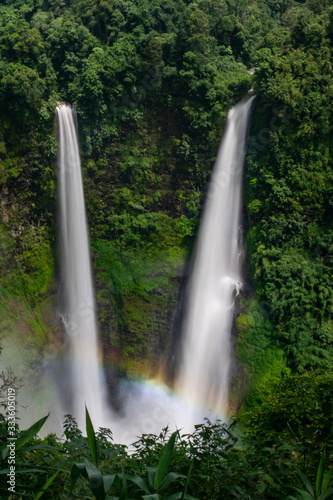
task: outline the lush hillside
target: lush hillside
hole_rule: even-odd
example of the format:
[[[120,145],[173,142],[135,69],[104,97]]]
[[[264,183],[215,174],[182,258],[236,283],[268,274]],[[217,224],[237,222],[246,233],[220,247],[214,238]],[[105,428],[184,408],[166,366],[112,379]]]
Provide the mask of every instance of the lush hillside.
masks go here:
[[[287,481],[296,483],[295,464],[302,468],[313,482],[324,444],[331,445],[333,330],[333,232],[332,219],[333,203],[332,136],[333,82],[332,69],[333,9],[325,0],[292,1],[156,0],[4,0],[0,7],[0,337],[14,339],[25,347],[32,370],[41,369],[38,353],[52,349],[61,350],[61,333],[56,317],[58,275],[56,180],[56,129],[54,115],[57,100],[71,102],[77,109],[86,203],[100,328],[106,364],[117,366],[122,373],[157,373],[161,360],[170,352],[182,280],[197,232],[203,200],[224,127],[228,108],[253,89],[256,96],[251,120],[245,180],[244,229],[246,286],[239,301],[235,323],[235,366],[232,379],[232,405],[244,409],[230,448],[221,454],[221,428],[200,428],[190,446],[180,443],[174,469],[187,475],[189,455],[195,460],[191,493],[201,498],[283,498],[288,494]],[[108,454],[118,457],[111,471],[144,474],[144,465],[156,465],[162,447],[147,438],[136,458],[122,457],[118,448],[102,456],[104,471]],[[79,461],[87,450],[87,442],[70,428],[66,443],[61,446]],[[32,479],[35,494],[49,476],[45,468],[42,476]],[[59,453],[51,466],[67,469]],[[70,498],[65,485],[62,496],[56,486],[53,498]],[[245,433],[241,444],[236,442],[241,431]],[[102,435],[99,446],[108,448]],[[22,479],[22,491],[28,486]],[[6,374],[1,375],[6,388]]]
[[[258,306],[251,302],[250,309],[254,313],[247,318],[241,349],[243,358],[252,357],[251,366],[256,358],[256,345],[264,330],[266,338],[261,347],[275,350],[274,362],[281,370],[281,347],[288,368],[299,373],[321,367],[326,369],[332,366],[333,331],[332,314],[333,309],[332,212],[333,208],[332,185],[332,111],[331,12],[323,5],[310,3],[291,7],[283,13],[281,25],[263,38],[258,45],[254,62],[256,66],[255,80],[256,98],[250,137],[245,195],[248,220],[246,240],[249,262],[250,275],[253,280]],[[258,317],[261,317],[262,330],[258,329]]]
[[[99,318],[106,357],[130,370],[156,372],[158,356],[169,348],[181,278],[196,234],[202,201],[223,129],[227,109],[254,85],[256,96],[251,127],[245,192],[246,206],[245,222],[248,263],[248,281],[253,283],[253,293],[243,299],[238,323],[238,356],[247,379],[274,380],[284,372],[331,365],[332,346],[332,181],[330,147],[332,86],[331,59],[332,22],[329,7],[318,2],[275,4],[271,3],[179,2],[87,2],[8,2],[1,7],[0,60],[1,215],[2,322],[6,331],[29,333],[41,347],[54,336],[58,325],[49,318],[56,305],[57,245],[54,111],[57,99],[72,102],[78,112],[87,208],[95,273]],[[250,66],[255,68],[254,81],[246,68]]]
[[[240,58],[250,59],[241,24],[225,3],[184,4],[180,2],[143,3],[121,2],[72,2],[68,4],[46,2],[41,5],[11,2],[1,8],[1,116],[3,209],[2,230],[4,247],[2,272],[6,291],[2,302],[7,310],[11,300],[18,301],[25,316],[33,316],[46,337],[45,320],[39,311],[45,301],[55,304],[56,234],[56,202],[54,111],[57,99],[71,102],[77,108],[82,152],[86,200],[94,262],[99,316],[106,356],[132,370],[156,372],[158,356],[168,348],[183,267],[197,229],[202,198],[221,136],[227,108],[249,90],[251,78]],[[11,314],[13,330],[18,318]]]

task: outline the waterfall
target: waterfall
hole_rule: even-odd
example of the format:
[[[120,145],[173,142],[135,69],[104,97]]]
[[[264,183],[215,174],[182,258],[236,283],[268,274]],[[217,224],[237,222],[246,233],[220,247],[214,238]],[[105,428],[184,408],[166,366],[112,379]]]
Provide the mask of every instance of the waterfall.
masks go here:
[[[234,309],[234,300],[240,286],[240,219],[242,196],[243,167],[246,151],[246,135],[248,119],[253,97],[245,102],[241,102],[229,111],[226,129],[218,154],[212,175],[195,250],[192,271],[185,292],[185,313],[182,332],[181,359],[176,385],[179,391],[187,398],[195,401],[201,406],[220,414],[227,407],[228,397],[229,375],[231,356],[231,332]]]
[[[69,105],[59,104],[57,108],[59,144],[58,159],[58,179],[60,226],[60,260],[62,317],[68,341],[68,371],[65,375],[66,379],[63,383],[66,387],[70,402],[69,410],[76,419],[80,428],[85,429],[85,404],[95,426],[103,424],[105,408],[103,403],[105,396],[104,380],[99,370],[99,353],[98,336],[95,314],[95,307],[89,249],[82,180],[76,125],[76,113]]]
[[[84,406],[87,405],[95,427],[110,424],[121,442],[131,442],[149,427],[150,431],[157,432],[167,425],[185,429],[191,432],[190,421],[196,423],[211,410],[218,415],[227,405],[231,351],[231,330],[234,311],[234,300],[240,286],[240,244],[239,232],[247,124],[253,97],[246,102],[238,104],[229,111],[227,126],[212,175],[197,242],[191,275],[185,291],[186,303],[182,337],[182,358],[176,383],[177,390],[187,399],[196,400],[203,409],[196,413],[187,404],[168,393],[161,392],[156,400],[154,391],[146,384],[138,390],[135,386],[128,400],[128,386],[124,403],[124,416],[109,413],[106,403],[105,383],[98,366],[99,352],[91,271],[80,162],[74,112],[70,106],[58,105],[57,112],[59,126],[58,181],[59,195],[62,298],[62,317],[69,344],[68,355],[69,373],[65,380],[72,402],[69,410],[76,419],[80,428],[85,428]],[[136,424],[135,430],[129,427],[132,421]]]

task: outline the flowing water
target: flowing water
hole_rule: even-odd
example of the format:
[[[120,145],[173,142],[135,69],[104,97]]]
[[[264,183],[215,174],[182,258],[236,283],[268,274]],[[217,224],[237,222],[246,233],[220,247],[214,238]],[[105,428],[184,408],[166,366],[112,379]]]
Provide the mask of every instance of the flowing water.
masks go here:
[[[200,228],[192,271],[186,291],[187,303],[182,340],[182,356],[176,386],[183,399],[166,390],[147,383],[121,383],[120,387],[124,394],[122,415],[114,415],[108,409],[104,379],[99,369],[99,352],[94,300],[80,161],[77,138],[75,112],[68,105],[58,105],[57,112],[59,127],[58,181],[59,193],[61,265],[61,315],[69,343],[68,371],[63,381],[63,390],[70,395],[71,405],[66,407],[76,419],[80,428],[85,429],[84,406],[87,405],[95,427],[102,426],[111,428],[117,441],[131,443],[143,432],[158,432],[167,425],[191,432],[193,424],[200,422],[204,416],[223,413],[228,397],[229,373],[231,354],[230,342],[235,296],[240,286],[239,258],[240,254],[239,232],[247,124],[252,101],[251,99],[230,109],[226,128],[212,176]]]
[[[219,414],[226,409],[228,400],[229,373],[231,360],[231,333],[234,310],[234,302],[240,286],[240,219],[242,199],[243,168],[246,151],[246,135],[248,119],[253,97],[245,102],[241,102],[229,111],[226,128],[211,179],[196,246],[192,271],[185,293],[186,301],[182,337],[182,353],[176,387],[186,399],[193,400],[203,407],[208,408]]]
[[[61,314],[66,334],[69,340],[68,367],[68,372],[63,383],[70,400],[69,409],[76,419],[81,429],[85,429],[85,404],[88,409],[93,422],[97,425],[103,425],[105,408],[105,390],[103,376],[99,368],[100,355],[95,314],[95,306],[85,210],[80,160],[77,135],[75,111],[68,105],[60,104],[57,108],[59,143],[58,162],[58,178],[60,225]]]

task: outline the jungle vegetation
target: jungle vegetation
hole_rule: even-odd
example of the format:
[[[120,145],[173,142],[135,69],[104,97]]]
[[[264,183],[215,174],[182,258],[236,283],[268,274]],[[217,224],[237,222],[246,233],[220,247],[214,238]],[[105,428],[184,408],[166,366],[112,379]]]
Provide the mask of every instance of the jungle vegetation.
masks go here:
[[[238,304],[231,405],[236,413],[231,425],[206,422],[190,436],[175,435],[141,436],[132,455],[111,440],[110,430],[89,430],[90,440],[85,439],[71,416],[66,416],[64,441],[51,435],[43,440],[36,437],[42,420],[21,441],[17,490],[23,498],[108,498],[163,498],[238,499],[330,498],[329,476],[332,469],[333,263],[333,175],[331,151],[333,115],[333,6],[326,0],[2,0],[0,10],[0,337],[13,337],[38,354],[51,344],[62,348],[55,316],[58,266],[56,211],[56,130],[54,117],[57,100],[71,103],[77,110],[85,192],[99,321],[105,359],[119,366],[119,373],[131,377],[136,373],[156,374],[157,359],[169,352],[181,284],[195,241],[208,182],[224,128],[228,109],[251,90],[255,93],[246,164],[243,220],[246,255],[244,274],[247,285]],[[105,492],[91,489],[90,474],[105,474]],[[2,447],[1,494],[6,495],[6,448]],[[19,386],[15,371],[0,374],[3,389],[11,378]],[[71,493],[71,473],[74,462],[81,475]],[[6,420],[0,421],[1,442],[6,440]],[[175,472],[166,483],[161,483],[171,469]]]

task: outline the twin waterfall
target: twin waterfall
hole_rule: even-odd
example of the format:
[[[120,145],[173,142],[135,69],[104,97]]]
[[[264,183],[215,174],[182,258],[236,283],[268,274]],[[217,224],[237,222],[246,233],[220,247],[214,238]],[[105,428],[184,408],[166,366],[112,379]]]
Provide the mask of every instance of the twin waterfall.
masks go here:
[[[239,231],[247,123],[253,98],[237,105],[229,111],[227,126],[212,176],[198,238],[193,266],[186,293],[185,318],[182,334],[182,356],[176,383],[177,390],[184,398],[193,400],[202,407],[220,414],[227,404],[231,353],[230,340],[235,298],[240,282],[239,258],[240,254]],[[105,415],[107,411],[105,381],[99,369],[99,353],[94,300],[80,161],[77,137],[75,113],[70,106],[59,104],[57,111],[59,130],[58,179],[60,218],[61,279],[62,315],[65,331],[69,339],[69,385],[72,404],[70,411],[76,419],[80,428],[84,429],[84,408],[86,404],[95,426],[105,426]]]
[[[242,200],[243,169],[246,151],[246,136],[248,119],[253,97],[245,102],[241,102],[229,111],[226,130],[219,151],[211,179],[196,246],[192,270],[185,294],[186,299],[184,324],[182,334],[182,357],[179,369],[177,385],[182,394],[199,405],[221,415],[227,407],[228,398],[229,372],[231,357],[231,332],[234,309],[234,298],[240,286],[240,219]]]
[[[103,422],[105,390],[103,376],[99,370],[99,360],[100,356],[98,343],[95,307],[85,209],[80,160],[77,135],[75,111],[69,106],[60,104],[57,108],[59,141],[58,162],[58,180],[60,223],[60,235],[61,312],[66,334],[69,339],[69,351],[68,384],[70,400],[70,411],[76,419],[81,430],[85,428],[85,404],[94,422],[102,426]]]

